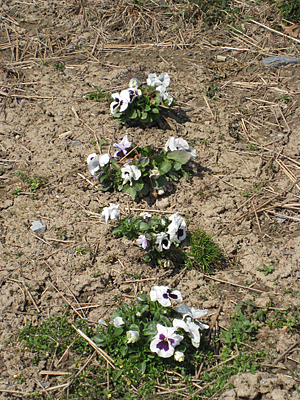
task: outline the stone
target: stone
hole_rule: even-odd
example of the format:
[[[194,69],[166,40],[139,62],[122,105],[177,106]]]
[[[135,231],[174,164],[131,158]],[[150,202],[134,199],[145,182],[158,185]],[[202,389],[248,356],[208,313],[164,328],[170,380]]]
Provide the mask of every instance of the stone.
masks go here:
[[[30,228],[32,232],[38,235],[44,233],[46,229],[46,225],[45,227],[41,222],[41,221],[38,220],[33,222],[31,227]]]
[[[299,62],[299,60],[300,59],[286,56],[270,56],[272,57],[268,57],[262,60],[263,64],[267,66],[271,66],[278,67],[289,64],[294,63],[294,64]]]

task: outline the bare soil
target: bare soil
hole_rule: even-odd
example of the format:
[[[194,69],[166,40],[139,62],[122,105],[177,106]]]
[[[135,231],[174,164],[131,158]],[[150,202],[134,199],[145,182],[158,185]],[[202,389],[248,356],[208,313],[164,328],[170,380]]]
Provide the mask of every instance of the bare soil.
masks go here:
[[[39,373],[45,365],[32,366],[30,351],[9,343],[9,338],[28,321],[36,322],[57,314],[66,302],[81,316],[96,324],[99,318],[109,318],[116,295],[129,302],[139,292],[149,293],[150,286],[164,282],[180,290],[189,305],[208,310],[208,324],[222,305],[218,321],[220,327],[227,327],[236,304],[252,299],[258,307],[278,309],[300,306],[300,225],[300,140],[299,63],[276,68],[263,66],[262,59],[273,54],[299,57],[299,43],[276,34],[252,22],[243,22],[243,35],[219,25],[208,31],[199,18],[174,29],[180,20],[177,3],[172,3],[174,18],[143,13],[133,32],[116,11],[116,24],[112,24],[114,12],[106,2],[32,2],[2,1],[0,12],[0,167],[5,169],[0,178],[0,286],[0,398],[23,397],[13,392],[33,393],[39,386],[36,381],[55,386],[55,376],[47,383]],[[96,139],[107,142],[101,147],[106,153],[111,143],[126,135],[138,145],[152,144],[161,147],[170,136],[183,137],[197,150],[197,168],[192,179],[174,184],[171,191],[158,199],[150,196],[135,202],[126,194],[97,192],[86,167],[86,157],[99,149],[90,142]],[[209,276],[194,270],[181,273],[179,266],[162,268],[145,264],[141,259],[139,249],[126,239],[115,239],[111,233],[113,225],[99,222],[99,211],[110,202],[134,209],[178,212],[188,218],[190,232],[198,226],[212,234],[227,258],[227,268]],[[146,78],[149,73],[168,71],[177,105],[164,121],[150,128],[119,126],[111,119],[107,104],[88,100],[87,96],[99,85],[105,93],[124,89],[131,77]],[[233,387],[222,395],[222,399],[298,399],[300,351],[299,345],[272,367],[262,366],[261,374],[239,374],[232,381]],[[298,332],[280,328],[271,331],[263,328],[254,346],[267,349],[271,359],[275,360],[299,340]],[[274,21],[274,10],[270,5],[245,2],[245,13],[269,27]],[[18,170],[28,175],[48,178],[46,184],[33,192],[17,175]],[[46,232],[38,236],[31,233],[30,225],[38,219],[46,226]],[[138,13],[125,9],[124,18],[137,19]],[[22,372],[26,381],[18,383],[14,377]],[[62,62],[65,67],[62,71],[53,65]],[[92,250],[80,255],[79,247]],[[123,11],[127,2],[118,2]],[[274,268],[266,274],[264,266]],[[11,194],[18,187],[20,194]]]

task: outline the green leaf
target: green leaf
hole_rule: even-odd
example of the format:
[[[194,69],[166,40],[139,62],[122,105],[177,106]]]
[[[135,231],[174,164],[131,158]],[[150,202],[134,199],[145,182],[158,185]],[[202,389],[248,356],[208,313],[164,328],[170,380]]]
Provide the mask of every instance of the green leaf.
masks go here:
[[[92,339],[98,347],[100,347],[106,344],[107,340],[107,336],[103,334],[98,334],[98,335],[93,337]]]
[[[140,373],[143,374],[145,373],[147,364],[146,363],[145,359],[139,366]]]
[[[105,192],[110,190],[113,186],[113,182],[107,182],[103,184],[100,189]]]
[[[150,111],[154,114],[159,114],[159,109],[158,108],[154,108]]]
[[[167,317],[162,315],[160,319],[163,324],[163,325],[171,327],[172,325],[171,321]]]
[[[142,114],[140,118],[141,120],[145,120],[149,117],[148,116],[147,112],[143,111],[145,112],[142,112]]]
[[[151,262],[151,258],[149,254],[144,254],[142,257],[142,259],[146,262]]]
[[[184,178],[184,179],[189,180],[190,179],[190,175],[185,171],[183,171],[182,174]]]
[[[181,169],[182,165],[182,164],[178,162],[174,162],[173,167],[173,168],[175,171],[179,171]]]
[[[142,314],[149,309],[149,305],[147,304],[145,305],[140,308],[138,308],[138,310],[140,313],[141,314]]]
[[[121,328],[116,328],[114,334],[114,336],[118,336],[122,335],[123,332],[123,328],[119,327]]]
[[[127,346],[121,346],[120,349],[120,351],[123,357],[126,356],[127,352]]]
[[[129,329],[135,331],[139,332],[139,327],[135,324],[131,324],[133,325],[130,325]]]
[[[179,180],[179,175],[174,171],[170,171],[168,174],[168,175],[172,180],[177,181]]]
[[[144,184],[143,189],[142,187],[141,192],[143,195],[147,195],[149,193],[150,189],[149,185],[148,184]]]
[[[139,179],[138,181],[134,181],[132,187],[132,188],[137,192],[141,191],[144,185],[144,183]]]
[[[143,331],[143,334],[146,336],[155,336],[157,334],[157,330],[156,325],[157,325],[157,321],[150,321],[145,327]]]
[[[147,112],[151,110],[151,107],[148,103],[145,107],[144,111]]]
[[[139,230],[142,231],[147,231],[149,228],[149,226],[146,222],[142,221],[141,221],[139,225]]]
[[[131,114],[130,119],[135,119],[139,116],[138,115],[136,110],[133,110],[132,115]]]
[[[172,162],[168,161],[169,160],[164,160],[159,166],[160,171],[165,174],[171,170],[172,166]]]
[[[162,175],[156,179],[152,178],[152,181],[154,189],[160,189],[164,188],[167,183],[167,180],[165,176],[163,175]]]
[[[167,158],[175,161],[182,164],[185,164],[192,158],[190,153],[187,151],[183,150],[179,150],[179,151],[168,152],[167,154]]]
[[[139,164],[139,167],[143,167],[147,166],[150,162],[149,158],[142,158]]]
[[[137,195],[137,191],[132,187],[129,185],[125,185],[123,189],[123,192],[126,193],[127,193],[132,196],[133,199],[135,199]]]

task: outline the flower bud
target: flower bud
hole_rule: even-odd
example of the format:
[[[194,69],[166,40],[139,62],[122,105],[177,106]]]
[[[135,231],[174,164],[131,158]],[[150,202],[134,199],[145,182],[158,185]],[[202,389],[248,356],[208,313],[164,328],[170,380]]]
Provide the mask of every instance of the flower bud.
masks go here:
[[[127,339],[127,343],[134,343],[138,341],[139,337],[139,332],[130,330],[126,332]]]
[[[177,350],[176,352],[175,350],[174,357],[175,361],[179,362],[183,362],[185,357],[184,353]]]

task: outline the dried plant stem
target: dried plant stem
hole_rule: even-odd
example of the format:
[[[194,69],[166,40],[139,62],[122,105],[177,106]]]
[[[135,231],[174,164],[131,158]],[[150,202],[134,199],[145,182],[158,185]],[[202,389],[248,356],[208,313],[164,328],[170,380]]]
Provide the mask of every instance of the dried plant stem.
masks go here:
[[[105,351],[100,348],[88,337],[79,329],[77,328],[72,324],[72,326],[77,333],[91,345],[94,349],[101,357],[105,359],[106,362],[115,370],[114,361]]]

